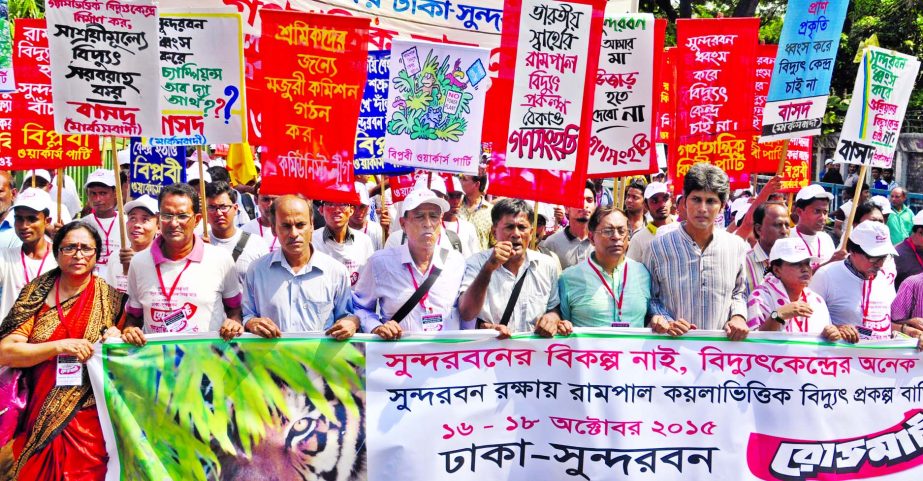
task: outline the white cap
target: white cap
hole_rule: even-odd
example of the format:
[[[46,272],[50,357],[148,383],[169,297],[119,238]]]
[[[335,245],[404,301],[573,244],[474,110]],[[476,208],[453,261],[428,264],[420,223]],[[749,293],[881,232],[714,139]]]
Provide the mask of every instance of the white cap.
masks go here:
[[[446,183],[447,193],[462,192],[462,189],[460,181],[457,175],[451,175],[448,182]]]
[[[191,183],[192,181],[199,180],[199,170],[197,165],[186,169],[187,175],[187,183]],[[211,183],[212,179],[210,174],[207,170],[203,169],[204,175],[204,181],[207,183]]]
[[[645,200],[649,199],[655,195],[663,193],[665,194],[669,194],[668,186],[664,183],[658,182],[650,182],[646,187],[644,191],[644,198]]]
[[[129,149],[124,149],[117,152],[117,161],[119,166],[126,165],[130,164],[131,154]]]
[[[46,211],[46,214],[50,214],[52,210],[52,201],[50,195],[44,189],[36,188],[28,188],[19,193],[12,207],[14,209],[20,207],[28,208],[37,212]]]
[[[781,260],[790,263],[797,263],[805,260],[818,261],[817,257],[812,255],[805,244],[801,239],[788,237],[790,238],[780,238],[774,243],[769,256],[770,262],[777,260]]]
[[[884,224],[876,221],[866,220],[853,229],[849,240],[859,245],[866,254],[871,257],[878,257],[888,255],[898,255],[891,242],[888,227]]]
[[[143,195],[129,202],[124,205],[124,211],[126,215],[136,208],[142,208],[155,215],[159,213],[159,208],[157,200],[148,195]]]
[[[35,177],[40,179],[44,179],[45,181],[50,183],[52,179],[50,174],[48,170],[44,169],[34,169],[34,173]],[[26,185],[28,180],[32,177],[32,170],[26,171],[26,175],[24,177],[24,185]]]
[[[922,210],[913,216],[913,225],[916,226],[923,226],[923,210]]]
[[[443,213],[449,210],[448,202],[438,197],[432,190],[421,188],[419,189],[414,189],[408,194],[403,202],[403,212],[411,211],[424,204],[432,204],[438,206]]]
[[[114,173],[111,170],[100,168],[90,174],[87,178],[84,185],[85,188],[92,184],[100,184],[114,188],[116,184]]]
[[[825,161],[825,166],[834,163],[834,160],[831,158],[827,158]]]
[[[799,201],[813,199],[823,199],[832,200],[834,196],[830,193],[825,191],[823,187],[817,184],[811,184],[799,190],[795,198],[796,202]]]
[[[367,206],[371,205],[370,197],[369,196],[368,189],[365,184],[359,182],[355,182],[355,188],[358,194],[360,202],[359,201],[360,205]]]
[[[226,160],[222,158],[216,158],[211,160],[207,163],[208,168],[215,167],[221,167],[226,168],[227,166]]]
[[[429,189],[433,191],[447,196],[447,188],[445,180],[442,175],[434,174],[429,184]],[[424,189],[426,185],[426,177],[421,177]]]
[[[544,217],[546,225],[552,222],[554,218],[554,208],[551,204],[543,203],[538,203],[538,216]]]
[[[739,223],[746,215],[750,209],[750,197],[740,197],[731,203],[730,210],[735,219],[735,223]]]
[[[874,196],[869,200],[874,204],[879,207],[883,215],[888,215],[892,213],[892,211],[889,199],[888,199],[883,196]]]

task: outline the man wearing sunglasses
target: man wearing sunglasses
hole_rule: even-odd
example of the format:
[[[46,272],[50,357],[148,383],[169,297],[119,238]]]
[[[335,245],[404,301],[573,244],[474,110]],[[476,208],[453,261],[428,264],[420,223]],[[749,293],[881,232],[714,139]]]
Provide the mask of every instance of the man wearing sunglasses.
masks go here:
[[[236,227],[236,220],[238,209],[237,199],[238,193],[227,182],[220,181],[206,184],[206,208],[208,212],[208,223],[210,227],[209,243],[222,248],[230,253],[235,263],[235,268],[238,278],[242,285],[247,271],[251,263],[269,252],[268,246],[260,236],[251,234]]]
[[[346,267],[350,278],[350,286],[355,285],[359,278],[359,273],[375,251],[373,243],[370,237],[361,231],[349,227],[349,221],[355,210],[354,206],[346,203],[324,202],[321,209],[325,224],[312,238],[312,245],[316,250],[332,257]]]
[[[243,334],[241,319],[241,287],[231,255],[223,249],[205,243],[193,232],[201,217],[197,192],[187,184],[174,184],[163,188],[158,198],[161,233],[153,242],[150,248],[137,254],[132,258],[128,275],[128,295],[126,327],[121,333],[124,341],[141,346],[146,342],[144,333],[172,333],[217,332],[226,340]]]
[[[809,287],[823,298],[828,307],[833,325],[855,325],[862,339],[888,339],[892,337],[891,306],[896,296],[892,277],[879,274],[888,256],[897,254],[890,240],[889,230],[884,223],[867,220],[856,226],[847,242],[847,256],[845,260],[833,262],[818,269]],[[900,325],[895,325],[895,331],[900,331]]]

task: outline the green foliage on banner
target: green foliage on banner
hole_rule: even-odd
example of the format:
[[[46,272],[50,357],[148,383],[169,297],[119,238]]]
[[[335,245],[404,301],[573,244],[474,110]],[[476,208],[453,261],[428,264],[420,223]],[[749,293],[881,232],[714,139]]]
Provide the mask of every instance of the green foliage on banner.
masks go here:
[[[352,344],[323,339],[302,339],[295,341],[242,340],[230,342],[199,340],[150,342],[142,348],[121,344],[104,346],[105,396],[117,443],[123,479],[176,480],[196,480],[215,479],[222,469],[222,460],[230,457],[251,459],[254,448],[283,417],[290,418],[293,409],[286,399],[295,396],[305,399],[330,420],[336,417],[329,397],[325,396],[325,386],[346,411],[357,418],[361,409],[355,394],[364,391],[364,378],[357,373],[365,370],[364,354]]]
[[[44,0],[9,0],[8,4],[9,14],[9,18],[13,19],[18,18],[44,18],[45,4]]]

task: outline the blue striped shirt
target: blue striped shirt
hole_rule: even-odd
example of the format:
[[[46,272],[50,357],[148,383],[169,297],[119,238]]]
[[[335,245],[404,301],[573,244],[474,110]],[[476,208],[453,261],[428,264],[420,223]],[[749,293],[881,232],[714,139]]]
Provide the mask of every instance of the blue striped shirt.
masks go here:
[[[684,223],[681,227],[667,234],[655,238],[643,261],[651,276],[651,305],[652,315],[661,315],[671,320],[684,319],[696,325],[699,329],[714,330],[722,329],[731,316],[739,315],[745,320],[747,315],[746,298],[746,272],[744,260],[750,248],[741,238],[715,228],[711,242],[702,250],[686,232]]]

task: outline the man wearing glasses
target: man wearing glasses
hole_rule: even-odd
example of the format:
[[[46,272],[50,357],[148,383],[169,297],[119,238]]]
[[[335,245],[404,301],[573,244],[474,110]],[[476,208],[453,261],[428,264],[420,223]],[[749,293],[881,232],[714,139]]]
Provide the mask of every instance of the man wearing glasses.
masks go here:
[[[891,307],[896,295],[892,277],[879,274],[888,256],[897,254],[891,243],[888,227],[881,222],[866,220],[853,229],[846,246],[848,255],[846,259],[829,263],[817,270],[810,285],[811,289],[823,298],[827,305],[832,322],[836,325],[855,325],[862,339],[888,339],[892,337]],[[895,324],[893,330],[899,331],[903,325]]]
[[[247,271],[251,263],[269,252],[267,244],[259,236],[244,232],[236,227],[236,217],[238,209],[237,198],[238,192],[225,182],[221,181],[211,183],[206,185],[206,208],[208,212],[208,222],[211,229],[209,239],[210,244],[222,248],[231,254],[238,278],[242,285]]]
[[[324,202],[321,211],[326,225],[317,232],[312,239],[312,245],[317,251],[330,256],[345,266],[349,273],[350,285],[355,285],[359,278],[359,273],[375,250],[371,238],[367,235],[360,231],[349,227],[349,221],[355,210],[353,205],[342,203]]]
[[[194,228],[201,218],[198,195],[188,184],[174,184],[164,188],[158,198],[161,235],[156,238],[149,249],[136,254],[131,261],[128,276],[128,295],[126,327],[122,332],[124,341],[143,346],[145,333],[186,333],[218,331],[223,339],[230,339],[244,333],[241,321],[241,288],[231,255],[225,250],[205,243],[194,234]]]

